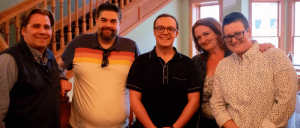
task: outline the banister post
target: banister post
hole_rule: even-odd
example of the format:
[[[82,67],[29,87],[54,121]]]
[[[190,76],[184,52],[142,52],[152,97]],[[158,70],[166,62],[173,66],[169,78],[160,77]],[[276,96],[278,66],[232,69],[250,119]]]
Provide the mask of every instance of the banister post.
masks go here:
[[[82,33],[85,33],[86,31],[86,13],[85,4],[85,0],[81,0],[83,1],[82,7],[83,11],[82,9],[83,16],[82,23],[83,21],[82,26]]]
[[[56,50],[56,45],[57,47],[56,42],[56,35],[55,31],[56,33],[55,27],[55,23],[52,27],[52,44],[51,48],[53,53],[55,54]],[[55,14],[56,0],[51,0],[52,13]]]
[[[78,36],[79,34],[79,28],[78,17],[79,19],[78,14],[78,0],[75,0],[75,36]]]
[[[9,46],[9,32],[10,34],[9,29],[9,20],[5,22],[5,40],[7,45]]]
[[[72,33],[71,20],[72,22],[71,15],[71,0],[68,0],[68,36],[67,34],[68,43],[71,42],[72,38]]]
[[[19,42],[20,40],[20,15],[17,15],[15,18],[16,23],[15,21],[16,35],[16,42]]]
[[[0,52],[1,52],[6,49],[8,48],[8,46],[2,36],[0,34]]]
[[[63,22],[64,24],[63,19],[63,4],[64,0],[60,0],[60,19],[61,23],[60,34],[60,49],[64,47],[64,25]]]
[[[89,24],[89,28],[90,30],[93,26],[93,13],[92,0],[90,0],[90,11]]]

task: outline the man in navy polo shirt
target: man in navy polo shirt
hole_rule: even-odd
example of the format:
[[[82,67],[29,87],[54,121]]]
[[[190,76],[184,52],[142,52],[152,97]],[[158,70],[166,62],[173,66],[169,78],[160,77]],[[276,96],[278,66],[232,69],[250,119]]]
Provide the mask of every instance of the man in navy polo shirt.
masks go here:
[[[129,72],[127,83],[127,88],[130,89],[130,99],[131,107],[137,118],[136,124],[141,128],[145,127],[150,128],[161,127],[180,128],[185,127],[192,128],[197,126],[197,122],[193,120],[199,116],[193,117],[199,106],[200,94],[199,90],[200,90],[198,73],[194,63],[190,58],[181,54],[173,47],[173,43],[178,34],[178,23],[175,17],[168,14],[161,14],[154,20],[154,33],[156,40],[156,45],[153,50],[138,57],[133,63]]]

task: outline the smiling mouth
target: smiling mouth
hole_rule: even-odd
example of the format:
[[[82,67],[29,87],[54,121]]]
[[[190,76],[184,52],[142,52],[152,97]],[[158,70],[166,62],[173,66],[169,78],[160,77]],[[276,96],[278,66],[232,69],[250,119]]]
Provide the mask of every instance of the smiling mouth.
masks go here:
[[[169,40],[171,38],[167,37],[160,37],[160,39],[165,40]]]
[[[41,37],[36,37],[36,39],[45,40],[49,38],[47,37],[43,37],[45,38]]]

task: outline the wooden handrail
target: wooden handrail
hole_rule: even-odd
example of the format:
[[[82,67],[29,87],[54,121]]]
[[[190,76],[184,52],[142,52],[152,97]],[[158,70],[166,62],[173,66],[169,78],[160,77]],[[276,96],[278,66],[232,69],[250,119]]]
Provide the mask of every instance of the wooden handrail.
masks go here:
[[[46,0],[27,0],[23,2],[8,9],[4,11],[0,12],[0,23],[2,23],[8,21],[21,13],[25,11],[34,7],[40,3],[42,3]]]

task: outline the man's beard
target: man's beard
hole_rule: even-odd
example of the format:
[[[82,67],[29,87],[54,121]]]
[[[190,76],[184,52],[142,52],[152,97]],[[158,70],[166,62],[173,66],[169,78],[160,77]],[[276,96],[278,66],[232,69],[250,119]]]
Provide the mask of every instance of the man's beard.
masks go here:
[[[102,39],[107,40],[112,40],[115,36],[116,38],[117,32],[118,31],[109,28],[102,28],[100,31],[99,35]],[[109,34],[104,34],[103,31],[105,30],[107,30],[111,31],[111,34],[107,35]]]

